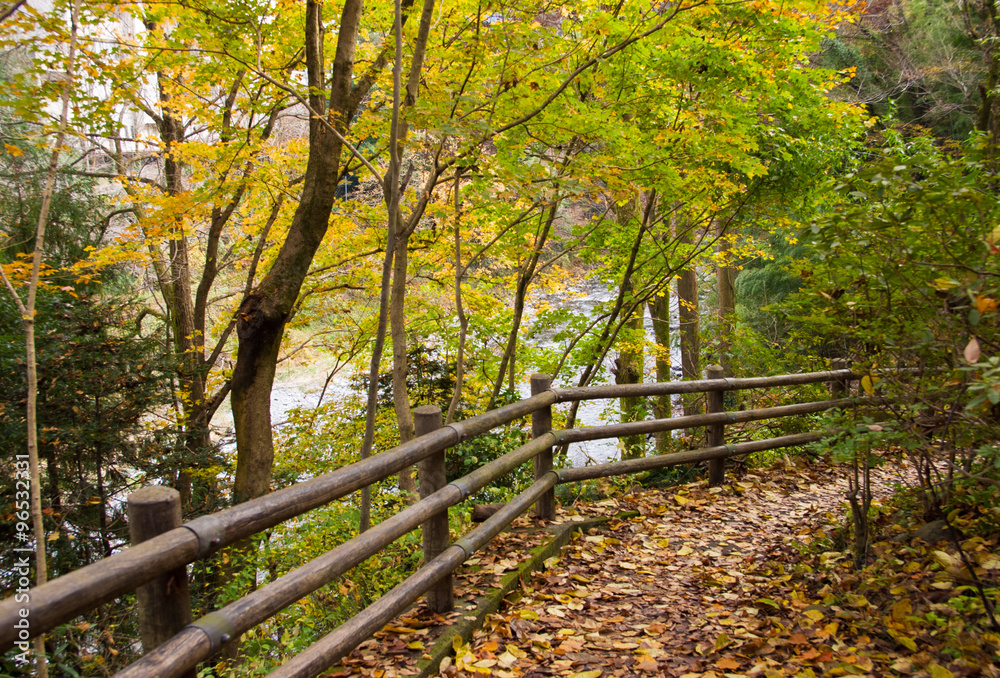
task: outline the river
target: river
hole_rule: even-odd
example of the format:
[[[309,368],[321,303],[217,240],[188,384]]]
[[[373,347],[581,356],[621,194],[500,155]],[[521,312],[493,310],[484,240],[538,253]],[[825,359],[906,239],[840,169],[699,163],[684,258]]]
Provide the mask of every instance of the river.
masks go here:
[[[271,402],[272,423],[277,426],[285,421],[290,409],[316,407],[328,375],[328,367],[320,360],[312,364],[287,367],[280,365],[272,391]],[[615,292],[599,281],[590,280],[575,284],[566,295],[538,295],[541,301],[591,318],[600,305],[614,300]],[[602,440],[572,444],[568,453],[570,463],[574,466],[601,463],[616,459],[621,455],[617,440]],[[583,401],[577,414],[577,426],[595,426],[618,422],[618,405],[616,401]],[[227,402],[214,417],[213,424],[220,433],[219,438],[225,448],[233,445],[232,418]],[[351,392],[350,379],[346,369],[331,380],[323,397],[325,402],[332,398],[349,396]],[[558,347],[553,331],[538,335],[533,341],[537,346],[545,348]],[[671,305],[671,337],[677,338],[677,300],[673,297]],[[646,380],[655,379],[655,358],[647,352],[646,361]],[[652,321],[647,310],[645,317],[645,328],[647,339],[653,341]],[[679,349],[674,344],[671,348],[671,361],[673,365],[680,365]],[[604,365],[604,379],[611,379],[608,369],[616,356],[611,352]],[[530,388],[526,381],[518,388],[523,397],[530,395]],[[534,308],[529,305],[524,319],[529,326],[534,314]],[[560,405],[565,411],[569,405]]]

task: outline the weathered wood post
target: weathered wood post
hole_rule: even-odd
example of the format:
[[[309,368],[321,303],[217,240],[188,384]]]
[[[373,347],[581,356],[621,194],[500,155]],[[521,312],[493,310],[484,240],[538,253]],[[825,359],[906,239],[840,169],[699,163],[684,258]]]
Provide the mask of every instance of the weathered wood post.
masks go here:
[[[450,546],[448,514],[446,509],[422,524],[424,560],[427,564]],[[418,462],[419,492],[421,499],[426,498],[446,485],[445,456],[446,452],[442,450]],[[453,584],[450,574],[426,593],[428,608],[437,613],[450,612],[454,607]],[[439,406],[425,405],[413,409],[415,433],[418,437],[432,432],[442,427],[442,413]]]
[[[724,458],[709,460],[709,486],[721,485],[725,479],[725,462]],[[708,447],[720,446],[725,444],[725,426],[722,422],[708,426]],[[707,396],[707,411],[709,414],[724,412],[724,391],[708,391]],[[725,372],[724,367],[717,365],[711,365],[706,368],[706,377],[711,380],[724,378]]]
[[[827,383],[830,394],[833,399],[837,399],[847,397],[848,393],[848,380],[843,377],[837,377]],[[835,371],[849,369],[849,361],[842,358],[835,358],[831,360],[831,369]]]
[[[551,431],[552,423],[552,411],[550,406],[532,412],[532,438],[537,438]],[[554,489],[550,489],[536,501],[535,512],[538,517],[544,520],[555,520],[555,504]],[[535,456],[534,461],[534,479],[538,480],[553,469],[553,450],[551,447]],[[535,373],[530,376],[530,386],[532,396],[540,394],[550,389],[551,385],[551,378],[543,373]]]
[[[136,589],[137,603],[141,638],[144,654],[148,653],[179,632],[191,622],[189,587],[186,567],[180,567]],[[181,526],[180,493],[172,488],[156,485],[143,487],[128,496],[129,527],[131,543],[135,545]],[[197,671],[193,668],[181,674],[186,678],[196,678]]]

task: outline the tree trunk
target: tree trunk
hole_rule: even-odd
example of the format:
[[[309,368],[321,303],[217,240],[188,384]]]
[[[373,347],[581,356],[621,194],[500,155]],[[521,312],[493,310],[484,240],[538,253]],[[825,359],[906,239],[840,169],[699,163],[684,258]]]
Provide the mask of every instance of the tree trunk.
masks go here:
[[[35,311],[48,219],[60,157],[69,122],[70,93],[74,82],[80,0],[74,0],[71,14],[71,30],[66,77],[61,94],[61,115],[47,171],[36,228],[31,271],[26,302],[22,301],[11,282],[0,268],[0,277],[12,296],[21,315],[25,339],[25,355],[27,390],[26,419],[27,455],[18,455],[19,462],[27,457],[29,473],[29,503],[34,541],[35,585],[40,586],[48,580],[45,532],[41,500],[42,481],[39,460],[37,406],[38,384],[35,332]],[[34,639],[35,671],[38,678],[48,678],[49,673],[45,649],[45,634],[40,634]]]
[[[677,291],[679,302],[679,327],[682,374],[686,381],[700,378],[700,330],[698,288],[696,267],[693,260],[678,274]],[[692,394],[682,397],[684,415],[692,415],[700,413],[701,405],[697,395]],[[691,244],[690,232],[678,234],[678,242]],[[678,228],[688,228],[679,224]]]
[[[392,375],[393,401],[401,444],[413,440],[414,432],[411,405],[407,385],[408,368],[407,341],[405,322],[405,293],[408,259],[407,247],[409,239],[408,234],[397,232],[390,309],[390,324],[393,353]],[[417,489],[412,466],[399,471],[399,488],[407,503],[412,503],[417,497]]]
[[[461,168],[456,170],[454,182],[455,223],[454,230],[454,265],[455,269],[454,296],[456,311],[459,321],[459,335],[456,360],[455,385],[445,418],[444,425],[452,423],[461,399],[464,378],[465,362],[465,348],[468,332],[468,319],[465,313],[462,297],[462,281],[465,270],[462,264],[461,247],[461,207],[460,192]]]
[[[644,352],[642,347],[644,323],[643,306],[639,305],[633,315],[625,323],[625,338],[626,346],[622,347],[616,360],[615,380],[617,385],[643,383]],[[620,419],[622,423],[642,421],[646,413],[645,397],[620,397]],[[643,458],[645,451],[645,435],[636,435],[623,438],[623,459]]]
[[[487,410],[495,406],[506,376],[508,379],[508,387],[513,389],[514,365],[516,354],[517,340],[523,316],[529,285],[533,282],[539,261],[558,211],[560,201],[556,200],[549,208],[540,229],[536,234],[531,252],[519,269],[515,292],[512,324],[493,388]]]
[[[343,145],[340,139],[356,112],[362,92],[351,91],[354,57],[362,7],[362,0],[347,0],[342,11],[333,70],[330,78],[329,123],[342,134],[328,133],[323,119],[310,117],[309,152],[300,200],[287,235],[270,270],[261,282],[241,303],[237,319],[238,353],[232,379],[231,400],[237,444],[237,465],[233,496],[237,503],[263,494],[268,491],[274,454],[270,412],[270,397],[285,324],[290,318],[302,283],[326,232],[333,204]],[[327,107],[320,90],[324,85],[322,46],[322,4],[308,0],[306,15],[306,42],[305,53],[310,90],[309,105],[318,114],[327,115]]]
[[[981,41],[984,47],[984,57],[987,63],[987,82],[979,87],[981,100],[977,118],[977,130],[990,136],[989,152],[991,156],[995,153],[994,147],[997,141],[996,89],[1000,79],[1000,63],[994,41],[1000,38],[1000,17],[998,13],[995,0],[985,0],[984,4],[994,30],[992,38]]]
[[[623,318],[624,340],[619,349],[613,371],[616,384],[632,384],[641,383],[643,379],[644,357],[643,345],[644,333],[644,305],[640,304]],[[624,423],[639,421],[645,418],[645,399],[640,397],[621,397],[620,402],[620,421]],[[636,216],[638,205],[637,195],[633,194],[626,203],[618,206],[616,220],[620,229],[624,232]],[[645,449],[645,435],[623,437],[622,459],[643,458]],[[633,283],[630,272],[621,282],[621,288],[624,298],[631,298],[633,289]]]
[[[648,302],[649,313],[651,318],[656,346],[655,351],[656,377],[658,382],[666,382],[671,380],[670,326],[670,294],[668,290],[654,296]],[[655,418],[660,419],[670,418],[672,414],[671,395],[661,395],[653,398],[653,411]],[[663,454],[670,450],[671,433],[666,431],[656,434],[656,448],[657,454]]]
[[[718,304],[718,323],[719,363],[723,367],[725,376],[733,376],[732,367],[732,347],[734,339],[735,321],[735,269],[731,264],[730,258],[731,242],[725,238],[723,221],[719,220],[718,228],[717,259],[716,273]]]

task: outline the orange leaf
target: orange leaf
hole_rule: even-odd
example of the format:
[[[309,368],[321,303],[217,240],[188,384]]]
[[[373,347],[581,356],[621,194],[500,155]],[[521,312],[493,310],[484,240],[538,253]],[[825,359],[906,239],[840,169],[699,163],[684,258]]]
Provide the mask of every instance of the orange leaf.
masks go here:
[[[980,314],[996,311],[1000,305],[1000,301],[984,296],[978,296],[976,300],[977,309]]]
[[[739,663],[734,659],[730,657],[726,657],[721,659],[716,662],[716,667],[723,670],[734,670],[739,668]]]

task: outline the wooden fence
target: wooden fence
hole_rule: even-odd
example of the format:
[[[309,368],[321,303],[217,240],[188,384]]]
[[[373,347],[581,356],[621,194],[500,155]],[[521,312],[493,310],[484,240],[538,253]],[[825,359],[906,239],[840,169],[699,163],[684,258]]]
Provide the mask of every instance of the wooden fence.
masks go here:
[[[710,483],[722,483],[726,457],[806,444],[825,437],[820,431],[727,445],[725,426],[813,413],[852,405],[858,401],[846,397],[850,380],[857,378],[849,369],[745,379],[723,378],[721,367],[711,366],[706,380],[574,388],[551,388],[548,375],[531,375],[531,397],[469,419],[442,427],[440,408],[425,405],[414,410],[417,438],[384,453],[222,511],[181,524],[177,492],[159,485],[140,489],[128,498],[132,545],[124,551],[30,590],[28,606],[10,597],[0,603],[0,651],[26,646],[28,640],[126,593],[136,591],[144,657],[116,675],[133,678],[195,676],[195,666],[216,654],[226,643],[333,580],[415,528],[423,527],[425,565],[393,590],[270,674],[277,677],[317,676],[426,593],[428,605],[440,613],[452,607],[451,573],[534,503],[538,517],[551,520],[555,515],[554,485],[708,461]],[[235,601],[192,622],[187,587],[187,565],[275,525],[357,491],[414,464],[419,464],[420,500],[366,532]],[[552,431],[552,405],[574,401],[707,393],[707,413],[659,420]],[[553,447],[566,443],[633,436],[696,427],[708,427],[707,448],[577,468],[553,469]],[[446,449],[501,425],[531,415],[533,440],[461,478],[447,482],[444,471]],[[450,544],[447,509],[530,460],[534,464],[534,483],[483,523]],[[723,412],[723,393],[729,391],[820,383],[827,382],[833,399],[733,412]],[[24,628],[22,608],[29,609],[28,630]]]

